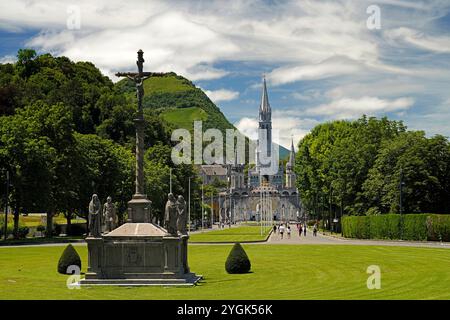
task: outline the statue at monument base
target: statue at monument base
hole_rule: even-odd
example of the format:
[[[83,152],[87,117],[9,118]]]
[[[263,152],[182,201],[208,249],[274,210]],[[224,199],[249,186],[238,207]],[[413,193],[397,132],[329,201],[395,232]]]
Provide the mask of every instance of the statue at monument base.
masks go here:
[[[88,268],[85,278],[80,281],[80,285],[117,285],[121,286],[170,285],[193,285],[200,280],[201,276],[191,273],[188,264],[188,241],[189,237],[186,232],[186,204],[182,196],[178,196],[178,202],[173,194],[169,194],[166,209],[166,224],[171,231],[150,222],[129,222],[103,235],[90,236],[85,239],[88,245]],[[150,211],[150,208],[146,207],[146,211]]]

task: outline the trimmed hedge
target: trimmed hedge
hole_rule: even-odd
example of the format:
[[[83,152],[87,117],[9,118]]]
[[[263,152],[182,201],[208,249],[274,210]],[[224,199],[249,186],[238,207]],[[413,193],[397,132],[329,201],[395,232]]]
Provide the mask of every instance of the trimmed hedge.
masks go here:
[[[73,244],[69,244],[65,249],[62,254],[58,262],[57,269],[58,273],[63,274],[67,274],[67,271],[68,267],[73,265],[78,266],[81,270],[81,261],[80,257],[75,249],[72,245]]]
[[[226,271],[230,274],[234,274],[247,273],[250,271],[251,265],[250,261],[245,251],[239,242],[235,244],[230,252],[225,264]]]
[[[427,227],[427,232],[428,230],[427,236],[428,240],[435,241],[446,241],[446,242],[450,241],[450,215],[440,215],[434,214],[428,216],[426,221]]]
[[[397,239],[419,241],[450,241],[450,215],[424,214],[407,214],[403,215],[395,214],[384,214],[382,215],[358,216],[344,216],[342,220],[343,236],[348,238],[369,239]]]

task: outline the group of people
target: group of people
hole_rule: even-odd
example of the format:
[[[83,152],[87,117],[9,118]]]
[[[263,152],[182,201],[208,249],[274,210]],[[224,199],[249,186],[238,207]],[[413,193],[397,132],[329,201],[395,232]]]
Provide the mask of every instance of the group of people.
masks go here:
[[[285,232],[289,240],[291,236],[291,229],[289,224],[279,224],[278,226],[276,225],[273,226],[273,232],[280,235],[281,239],[283,239]]]
[[[280,238],[283,239],[285,233],[288,239],[292,238],[291,237],[291,229],[290,225],[287,223],[285,224],[280,224],[276,225],[276,223],[273,227],[273,231],[275,235],[276,234],[280,235]],[[305,238],[307,234],[307,227],[306,223],[302,224],[298,223],[296,224],[298,232],[300,238],[303,235]],[[316,222],[313,227],[313,236],[317,236],[318,226]]]

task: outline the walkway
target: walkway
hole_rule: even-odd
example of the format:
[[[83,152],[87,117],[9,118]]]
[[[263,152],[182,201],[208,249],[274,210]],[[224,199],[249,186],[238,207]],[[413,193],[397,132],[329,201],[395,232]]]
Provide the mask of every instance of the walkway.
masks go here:
[[[418,247],[446,248],[450,249],[450,243],[446,242],[445,243],[437,242],[429,242],[393,240],[375,240],[353,239],[346,239],[336,236],[325,235],[319,231],[316,237],[313,236],[312,229],[308,229],[306,237],[302,234],[300,237],[295,223],[291,227],[291,235],[290,239],[285,233],[282,240],[280,234],[276,233],[272,233],[266,244],[281,244],[304,245],[363,245],[386,246],[395,246]]]

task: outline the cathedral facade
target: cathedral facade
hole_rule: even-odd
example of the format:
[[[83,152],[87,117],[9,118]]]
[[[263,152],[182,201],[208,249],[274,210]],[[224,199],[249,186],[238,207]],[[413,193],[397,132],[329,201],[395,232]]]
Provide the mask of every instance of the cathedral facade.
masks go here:
[[[262,216],[264,220],[295,221],[299,220],[301,204],[296,183],[296,175],[294,171],[295,161],[295,152],[292,140],[289,158],[285,168],[279,165],[278,148],[274,148],[272,140],[272,112],[267,91],[267,85],[264,77],[263,84],[261,102],[259,109],[259,127],[255,153],[255,166],[245,173],[245,165],[237,163],[237,154],[234,158],[234,164],[229,168],[230,186],[226,196],[221,204],[221,220],[229,218],[232,222],[254,220],[259,221]]]

